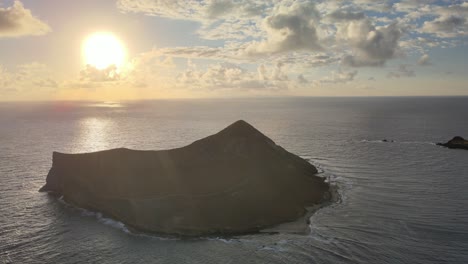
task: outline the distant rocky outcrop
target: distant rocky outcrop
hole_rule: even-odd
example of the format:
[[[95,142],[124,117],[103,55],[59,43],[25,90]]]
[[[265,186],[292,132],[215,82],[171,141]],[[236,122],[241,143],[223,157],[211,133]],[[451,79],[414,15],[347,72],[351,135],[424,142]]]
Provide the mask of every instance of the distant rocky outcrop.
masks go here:
[[[91,153],[73,154],[53,153],[53,163],[44,186],[39,190],[63,195],[64,200],[76,206],[101,212],[125,223],[129,226],[144,231],[192,236],[216,234],[233,234],[258,231],[263,228],[297,219],[305,213],[305,207],[321,203],[329,197],[329,185],[320,177],[316,176],[317,171],[315,167],[303,159],[285,150],[245,121],[237,121],[218,133],[181,148],[157,151],[142,151],[121,148]]]
[[[453,149],[463,149],[468,150],[468,140],[466,140],[462,137],[458,136],[455,136],[454,138],[445,143],[437,143],[437,145],[442,146]]]

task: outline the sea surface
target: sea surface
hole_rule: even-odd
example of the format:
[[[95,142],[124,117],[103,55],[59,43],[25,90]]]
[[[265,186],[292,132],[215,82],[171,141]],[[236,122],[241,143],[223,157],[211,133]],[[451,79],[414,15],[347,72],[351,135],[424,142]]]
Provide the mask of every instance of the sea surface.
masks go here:
[[[468,137],[468,97],[413,98],[300,98],[228,99],[124,102],[85,102],[0,103],[0,263],[468,263],[468,151],[447,149],[434,145],[458,135]],[[341,199],[311,216],[310,233],[305,235],[285,233],[248,235],[235,237],[210,237],[183,239],[131,232],[121,223],[95,213],[71,207],[60,199],[37,191],[43,185],[51,164],[53,151],[72,153],[87,152],[122,147],[137,149],[165,149],[183,146],[220,130],[238,119],[246,120],[286,149],[307,159],[319,168],[322,175],[338,188]]]

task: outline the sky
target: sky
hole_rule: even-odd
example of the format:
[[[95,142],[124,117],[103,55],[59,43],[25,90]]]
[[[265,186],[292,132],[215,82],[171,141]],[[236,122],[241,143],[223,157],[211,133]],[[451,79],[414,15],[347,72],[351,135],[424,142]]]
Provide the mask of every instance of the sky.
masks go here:
[[[102,100],[106,101],[150,99],[243,97],[310,96],[445,96],[468,95],[468,1],[450,0],[404,0],[400,1],[346,0],[311,1],[301,0],[232,0],[173,0],[86,0],[74,1],[52,0],[0,0],[0,101],[61,100]],[[82,53],[85,40],[97,32],[106,32],[116,37],[124,47],[125,58],[124,63],[103,68],[89,63],[90,59]]]

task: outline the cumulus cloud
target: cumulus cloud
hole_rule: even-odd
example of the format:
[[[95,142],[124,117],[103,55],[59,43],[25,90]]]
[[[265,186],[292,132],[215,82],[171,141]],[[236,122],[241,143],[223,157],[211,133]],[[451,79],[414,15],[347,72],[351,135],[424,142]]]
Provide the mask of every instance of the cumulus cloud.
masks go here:
[[[417,64],[421,66],[427,66],[432,65],[431,60],[430,62],[430,58],[428,54],[423,54],[418,61]]]
[[[320,14],[313,3],[309,2],[300,3],[296,2],[290,5],[281,5],[277,6],[272,14],[264,19],[263,24],[265,30],[267,34],[267,39],[263,41],[251,43],[246,49],[246,53],[252,56],[268,54],[274,54],[284,52],[299,50],[314,50],[318,51],[323,49],[319,42],[319,38],[317,33],[316,24],[320,18]]]
[[[420,32],[433,34],[440,37],[451,37],[464,36],[468,34],[468,22],[466,18],[461,16],[453,15],[446,15],[439,17],[432,21],[425,21]]]
[[[12,7],[0,8],[0,37],[18,37],[32,35],[43,35],[51,31],[50,27],[44,22],[32,15],[31,10],[24,8],[23,4],[19,1],[14,1]]]
[[[399,47],[399,41],[402,35],[402,31],[397,24],[394,23],[386,26],[376,27],[368,20],[364,20],[360,21],[352,21],[342,28],[339,33],[340,37],[348,41],[356,54],[343,57],[343,64],[349,66],[355,67],[368,66],[383,66],[387,60],[395,58],[398,53]]]

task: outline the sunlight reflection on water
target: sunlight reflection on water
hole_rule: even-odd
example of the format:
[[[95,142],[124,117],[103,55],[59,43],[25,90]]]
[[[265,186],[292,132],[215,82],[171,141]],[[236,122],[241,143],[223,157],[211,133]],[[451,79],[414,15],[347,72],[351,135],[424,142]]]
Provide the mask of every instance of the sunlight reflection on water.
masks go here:
[[[91,103],[86,106],[91,107],[100,107],[113,108],[117,108],[124,107],[124,105],[118,102],[110,101],[104,101],[106,102],[101,102]]]
[[[79,128],[80,126],[80,135],[77,139],[77,141],[74,145],[73,153],[84,152],[89,152],[103,150],[109,148],[110,144],[108,138],[115,126],[114,122],[108,119],[91,117],[93,118],[86,118],[80,121]]]

